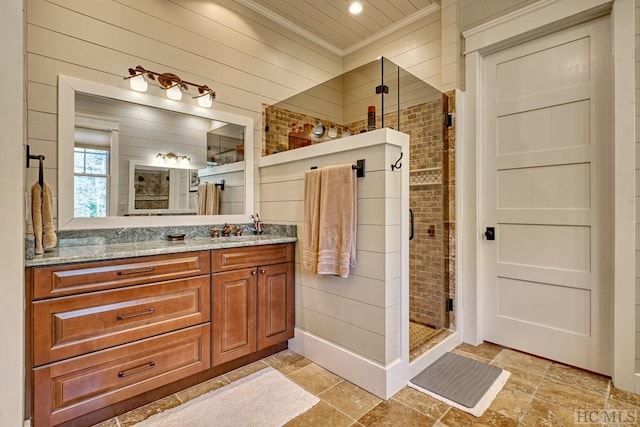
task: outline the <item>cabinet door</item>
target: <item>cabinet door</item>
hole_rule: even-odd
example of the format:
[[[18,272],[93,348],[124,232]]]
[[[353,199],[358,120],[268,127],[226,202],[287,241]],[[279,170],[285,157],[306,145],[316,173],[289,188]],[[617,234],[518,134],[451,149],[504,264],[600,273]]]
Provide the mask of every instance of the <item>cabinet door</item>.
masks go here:
[[[212,349],[212,364],[216,366],[256,351],[256,276],[257,272],[256,268],[213,274],[212,310],[213,326]]]
[[[282,342],[293,337],[295,320],[294,311],[294,262],[258,267],[258,349],[262,349]]]

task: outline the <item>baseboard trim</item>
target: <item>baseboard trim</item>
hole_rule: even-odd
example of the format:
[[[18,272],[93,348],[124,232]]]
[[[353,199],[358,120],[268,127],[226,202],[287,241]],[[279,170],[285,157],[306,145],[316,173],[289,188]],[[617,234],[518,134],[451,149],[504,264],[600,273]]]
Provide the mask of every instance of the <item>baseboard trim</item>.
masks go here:
[[[447,352],[452,350],[462,343],[462,334],[458,331],[454,331],[454,332],[424,354],[417,358],[417,359],[410,363],[409,368],[409,374],[407,381],[416,376],[426,368]]]
[[[408,374],[408,364],[400,359],[396,359],[385,366],[365,358],[326,340],[300,329],[296,328],[294,338],[289,341],[289,348],[299,354],[328,370],[379,397],[386,400],[395,394],[404,387],[409,379]]]

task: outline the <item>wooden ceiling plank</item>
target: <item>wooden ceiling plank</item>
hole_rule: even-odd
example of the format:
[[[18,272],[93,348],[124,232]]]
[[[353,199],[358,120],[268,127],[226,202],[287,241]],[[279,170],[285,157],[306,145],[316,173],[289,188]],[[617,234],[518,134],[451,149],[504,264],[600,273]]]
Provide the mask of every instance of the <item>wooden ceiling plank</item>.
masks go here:
[[[387,0],[368,0],[367,3],[368,3],[365,7],[373,6],[385,16],[393,22],[396,22],[406,17],[396,6]]]

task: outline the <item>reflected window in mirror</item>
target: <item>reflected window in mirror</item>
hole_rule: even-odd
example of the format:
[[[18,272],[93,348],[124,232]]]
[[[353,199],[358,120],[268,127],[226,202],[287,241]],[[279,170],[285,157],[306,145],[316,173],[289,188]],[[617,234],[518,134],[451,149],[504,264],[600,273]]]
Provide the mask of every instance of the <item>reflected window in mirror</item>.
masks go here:
[[[76,217],[106,217],[108,214],[108,202],[109,198],[108,183],[109,173],[108,169],[109,159],[109,149],[98,149],[76,146],[74,154],[74,191],[75,195],[74,204],[74,213]]]

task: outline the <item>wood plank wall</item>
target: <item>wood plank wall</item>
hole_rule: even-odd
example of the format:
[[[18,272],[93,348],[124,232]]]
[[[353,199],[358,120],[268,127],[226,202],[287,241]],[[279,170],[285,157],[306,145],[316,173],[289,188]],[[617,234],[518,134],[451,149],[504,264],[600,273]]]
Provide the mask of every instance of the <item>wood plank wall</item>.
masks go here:
[[[368,45],[357,51],[345,56],[344,61],[344,69],[347,71],[374,60],[382,55],[404,69],[438,89],[441,87],[441,12],[437,11],[410,24],[391,34]]]
[[[461,0],[462,10],[463,30],[471,28],[475,26],[499,17],[534,3],[539,0],[503,0],[499,1],[491,0]]]
[[[267,222],[278,222],[297,225],[299,243],[296,247],[296,327],[350,351],[385,365],[399,356],[400,312],[400,248],[399,243],[401,211],[399,203],[400,192],[399,173],[390,171],[388,159],[397,156],[398,147],[382,144],[329,154],[307,159],[261,168],[262,196],[261,217]],[[357,180],[357,264],[348,278],[314,275],[304,270],[302,264],[304,172],[312,166],[322,167],[356,162],[359,158],[366,160],[366,176]]]
[[[27,137],[33,153],[45,154],[45,178],[52,186],[54,193],[54,211],[57,212],[57,81],[59,73],[119,87],[127,87],[127,82],[123,80],[128,68],[138,65],[159,72],[172,72],[189,81],[207,84],[218,93],[213,108],[252,117],[255,123],[256,156],[260,153],[262,103],[274,103],[342,73],[342,58],[284,29],[271,24],[267,20],[232,0],[207,1],[201,0],[131,0],[117,1],[27,0],[26,52],[27,70]],[[29,168],[26,178],[27,187],[37,180],[37,168]]]

